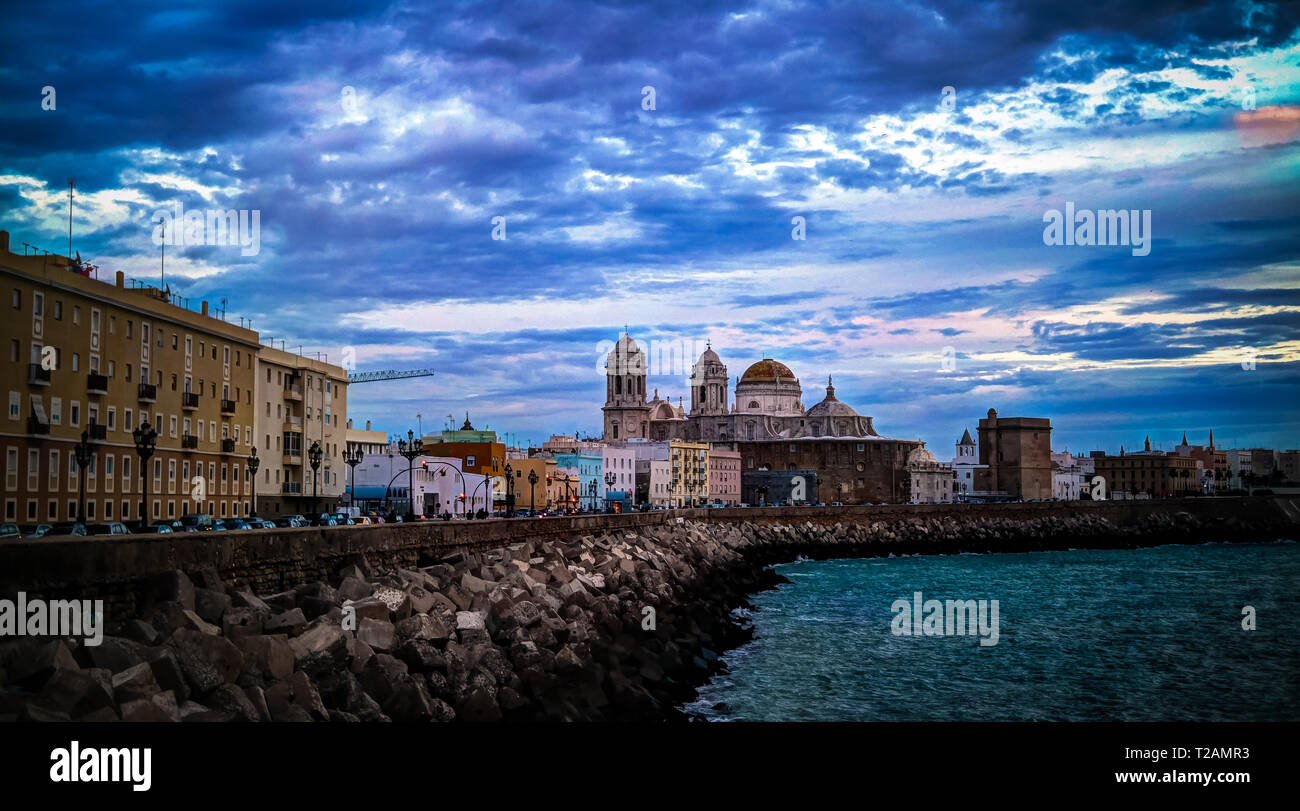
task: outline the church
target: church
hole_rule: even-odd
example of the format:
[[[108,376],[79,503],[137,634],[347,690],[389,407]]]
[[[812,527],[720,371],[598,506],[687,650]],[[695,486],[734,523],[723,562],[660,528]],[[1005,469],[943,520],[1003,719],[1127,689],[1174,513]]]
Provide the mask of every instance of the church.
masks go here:
[[[691,371],[689,410],[679,397],[677,404],[661,397],[656,389],[648,399],[646,389],[648,361],[640,346],[625,332],[606,357],[607,396],[604,408],[604,440],[645,439],[655,441],[725,442],[815,438],[881,438],[874,429],[871,417],[858,415],[854,409],[836,398],[832,379],[828,378],[824,400],[805,410],[801,382],[786,365],[768,357],[757,361],[735,380],[733,401],[727,368],[711,346],[703,352]]]

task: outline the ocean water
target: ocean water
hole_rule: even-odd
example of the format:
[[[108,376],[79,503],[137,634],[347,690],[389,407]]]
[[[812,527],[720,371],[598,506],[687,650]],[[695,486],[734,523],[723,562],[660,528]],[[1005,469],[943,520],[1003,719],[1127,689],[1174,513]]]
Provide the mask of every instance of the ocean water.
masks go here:
[[[731,671],[714,677],[683,710],[710,720],[779,721],[1300,721],[1300,544],[1285,541],[1271,544],[1214,544],[1141,549],[802,561],[775,567],[792,582],[753,596],[754,610],[738,612],[754,624],[755,640],[722,656]],[[911,604],[914,592],[942,600],[998,600],[998,644],[981,647],[978,635],[897,635],[892,631],[897,613],[890,608],[899,598]],[[1255,608],[1256,630],[1242,629],[1245,606]]]

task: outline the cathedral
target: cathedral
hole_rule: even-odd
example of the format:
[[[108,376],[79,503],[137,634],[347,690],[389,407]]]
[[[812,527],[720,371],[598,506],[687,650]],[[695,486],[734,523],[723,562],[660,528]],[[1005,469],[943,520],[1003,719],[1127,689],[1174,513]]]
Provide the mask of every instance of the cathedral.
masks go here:
[[[767,357],[753,364],[734,382],[734,401],[731,395],[727,368],[710,345],[691,370],[689,411],[679,396],[677,404],[659,397],[657,389],[649,399],[646,392],[647,360],[639,345],[626,332],[606,357],[607,394],[604,409],[604,440],[644,439],[657,441],[680,440],[699,442],[719,442],[817,438],[879,438],[870,417],[861,416],[836,397],[832,380],[828,378],[824,400],[805,410],[800,381],[786,365]]]

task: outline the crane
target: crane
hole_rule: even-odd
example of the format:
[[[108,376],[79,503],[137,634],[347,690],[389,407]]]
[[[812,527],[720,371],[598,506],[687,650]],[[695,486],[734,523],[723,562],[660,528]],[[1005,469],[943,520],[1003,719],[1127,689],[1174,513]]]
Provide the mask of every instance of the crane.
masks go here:
[[[395,370],[387,370],[349,373],[348,378],[349,384],[430,376],[434,376],[434,369],[416,369],[403,371]]]

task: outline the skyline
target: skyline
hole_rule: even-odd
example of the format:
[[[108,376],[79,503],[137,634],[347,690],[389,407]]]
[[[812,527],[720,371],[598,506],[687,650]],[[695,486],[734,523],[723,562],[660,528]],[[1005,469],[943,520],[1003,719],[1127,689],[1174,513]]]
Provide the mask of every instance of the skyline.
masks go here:
[[[543,4],[507,11],[475,3],[434,15],[398,4],[338,4],[297,11],[171,3],[163,14],[127,5],[79,10],[75,22],[57,2],[32,9],[0,33],[9,58],[0,75],[0,104],[10,125],[0,136],[0,223],[17,251],[24,241],[61,254],[67,249],[67,177],[77,177],[72,249],[101,267],[157,284],[156,212],[174,208],[260,211],[260,250],[208,245],[167,247],[167,280],[190,299],[229,300],[229,319],[338,360],[354,347],[357,371],[433,367],[436,377],[366,385],[349,393],[349,415],[394,434],[451,413],[540,444],[550,433],[599,432],[604,385],[596,363],[625,327],[638,342],[711,342],[734,378],[763,356],[783,361],[800,377],[809,407],[833,374],[838,396],[892,438],[921,438],[941,457],[985,412],[1052,419],[1054,449],[1075,451],[1204,441],[1211,428],[1220,447],[1300,447],[1297,370],[1300,353],[1300,177],[1300,9],[1266,4],[1175,4],[1109,15],[1029,3],[926,3],[903,9],[872,4],[748,4],[743,12]],[[1148,250],[1045,244],[1045,216],[1067,208],[1148,212]],[[690,400],[684,375],[650,377],[647,387]],[[48,48],[71,29],[84,44],[72,52]],[[491,237],[504,216],[505,240]]]

